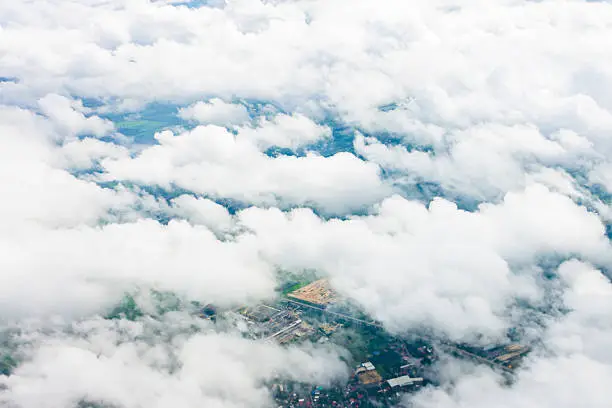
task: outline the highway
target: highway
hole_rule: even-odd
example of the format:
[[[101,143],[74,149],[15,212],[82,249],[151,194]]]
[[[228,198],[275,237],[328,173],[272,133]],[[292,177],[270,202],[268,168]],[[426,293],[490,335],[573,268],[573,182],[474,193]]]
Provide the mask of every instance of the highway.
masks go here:
[[[305,307],[313,309],[331,315],[336,316],[343,319],[352,321],[373,327],[384,328],[383,325],[375,322],[363,320],[352,316],[330,311],[324,308],[319,307],[300,302],[295,301],[285,298],[281,299],[281,301],[291,303],[297,305],[301,307]]]
[[[471,359],[480,363],[488,365],[493,368],[499,369],[506,372],[511,373],[514,371],[498,363],[491,361],[446,342],[442,342],[425,335],[420,335],[420,337],[434,344],[439,344],[444,351],[453,354],[458,354],[466,358]],[[330,311],[324,308],[319,307],[285,298],[282,299],[282,301],[300,306],[313,309],[343,319],[369,326],[384,329],[382,324],[357,318],[352,316]]]
[[[511,373],[513,372],[512,369],[500,364],[486,359],[482,357],[462,349],[450,344],[442,342],[438,342],[439,345],[448,352],[462,355],[462,356],[490,366],[490,367],[499,369],[506,372]]]

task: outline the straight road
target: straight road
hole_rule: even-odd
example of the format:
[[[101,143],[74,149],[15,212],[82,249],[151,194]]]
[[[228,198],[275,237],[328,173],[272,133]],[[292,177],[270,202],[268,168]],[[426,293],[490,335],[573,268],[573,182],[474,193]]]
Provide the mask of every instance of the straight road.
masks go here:
[[[498,363],[486,359],[480,356],[462,349],[449,343],[436,341],[428,336],[422,334],[421,337],[430,342],[440,344],[441,348],[448,352],[458,354],[462,356],[490,366],[490,367],[499,369],[506,372],[511,373],[514,371]],[[282,301],[304,307],[312,309],[347,320],[372,327],[380,328],[384,328],[382,324],[357,318],[340,313],[330,311],[324,308],[319,307],[291,300],[283,297]]]

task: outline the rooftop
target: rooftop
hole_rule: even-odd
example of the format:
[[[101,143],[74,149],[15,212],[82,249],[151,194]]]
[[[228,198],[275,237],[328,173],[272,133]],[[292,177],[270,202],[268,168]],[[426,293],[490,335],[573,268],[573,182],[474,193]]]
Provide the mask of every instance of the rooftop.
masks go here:
[[[372,363],[368,361],[368,362],[363,363],[362,365],[366,370],[370,371],[375,369],[375,367]]]
[[[419,378],[415,378],[408,376],[401,376],[399,377],[387,380],[388,383],[392,388],[397,387],[401,387],[414,384],[415,383],[419,383],[423,381],[423,378],[417,377]]]

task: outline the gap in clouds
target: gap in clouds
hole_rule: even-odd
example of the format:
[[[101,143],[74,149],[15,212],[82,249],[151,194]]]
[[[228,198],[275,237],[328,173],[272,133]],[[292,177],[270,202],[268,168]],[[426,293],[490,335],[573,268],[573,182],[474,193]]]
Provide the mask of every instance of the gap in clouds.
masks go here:
[[[99,100],[85,99],[83,105],[94,112],[100,112],[99,117],[113,121],[116,131],[129,140],[141,150],[159,142],[152,136],[157,132],[168,129],[177,131],[193,129],[197,125],[192,121],[181,118],[179,113],[187,107],[170,103],[150,103],[143,109],[125,112],[118,111],[112,112],[118,108]],[[357,131],[367,137],[376,138],[379,142],[389,146],[403,146],[410,151],[434,152],[430,146],[404,144],[402,135],[385,132],[378,132],[374,134],[365,133],[363,129],[345,124],[332,112],[328,112],[315,122],[332,130],[332,136],[294,149],[285,147],[271,146],[263,152],[270,157],[286,156],[305,157],[307,153],[315,153],[323,157],[330,157],[341,152],[346,152],[361,158],[366,159],[355,151],[354,144]],[[435,197],[446,197],[455,201],[461,208],[474,210],[479,202],[468,196],[461,196],[442,189],[439,183],[423,180],[403,181],[403,172],[381,168],[381,179],[394,185],[399,193],[406,197],[428,203]],[[260,120],[271,120],[277,115],[290,113],[273,103],[265,101],[247,100],[231,102],[246,109],[251,119],[251,125],[256,127]],[[156,188],[148,193],[166,201],[190,191],[180,188],[170,190]],[[229,204],[228,211],[233,212],[249,205],[235,200],[218,197],[212,199],[220,203],[225,201]],[[87,169],[81,169],[72,173],[78,176],[89,176],[102,173],[103,169],[97,165]],[[114,136],[103,136],[100,140],[105,142],[122,144],[122,140]],[[331,216],[313,205],[317,214],[326,217]],[[137,185],[141,190],[151,190],[149,185]],[[117,183],[100,183],[101,186],[114,187]],[[355,214],[365,214],[368,208],[364,207]],[[162,215],[156,219],[167,221]],[[127,187],[132,183],[123,182]],[[335,214],[343,218],[343,214]],[[235,132],[230,125],[230,131]]]
[[[318,123],[332,129],[332,137],[311,144],[307,144],[296,149],[272,146],[263,152],[270,157],[287,156],[303,157],[308,152],[314,152],[326,158],[340,152],[347,152],[364,159],[368,159],[355,150],[355,136],[356,132],[372,140],[389,149],[402,148],[409,154],[421,152],[434,158],[445,153],[430,145],[406,143],[406,135],[387,132],[368,133],[358,126],[346,124],[330,111],[319,119]],[[102,118],[112,120],[117,130],[137,144],[145,146],[158,143],[152,136],[155,132],[167,129],[194,129],[194,122],[181,119],[178,114],[185,106],[163,103],[151,103],[143,109],[128,113],[101,113]],[[427,202],[437,196],[446,197],[456,202],[463,209],[474,210],[479,203],[487,200],[487,197],[476,197],[456,191],[431,178],[420,176],[406,177],[406,170],[390,168],[381,165],[381,177],[396,186],[398,192],[407,197]],[[255,122],[264,118],[268,120],[279,114],[287,114],[287,111],[269,102],[249,100],[247,101],[233,101],[247,109],[253,126],[257,126]],[[576,202],[585,204],[595,211],[597,202],[609,202],[609,194],[598,184],[592,184],[584,197],[576,196]],[[572,177],[577,185],[586,182],[589,169],[582,167],[566,167],[558,166],[559,170],[564,171]],[[102,111],[109,110],[101,101],[86,100],[83,106]],[[399,108],[394,103],[379,108],[381,112],[392,112]],[[102,137],[103,141],[113,141],[112,137]],[[590,203],[594,198],[596,203]]]
[[[326,158],[340,152],[347,152],[366,159],[357,153],[354,148],[356,131],[366,137],[373,138],[383,145],[390,147],[401,146],[408,152],[416,151],[436,155],[432,146],[414,146],[403,142],[402,135],[388,133],[364,134],[357,128],[350,126],[328,114],[319,124],[329,127],[332,131],[332,137],[294,149],[271,146],[263,152],[270,157],[287,156],[304,157],[307,152],[314,152]],[[141,146],[158,143],[152,136],[155,132],[170,128],[189,130],[195,128],[194,124],[179,117],[178,113],[185,108],[174,104],[153,103],[141,110],[128,113],[102,113],[100,117],[114,121],[117,130]],[[484,199],[478,199],[472,196],[446,189],[439,183],[418,177],[406,179],[404,171],[381,167],[381,179],[394,185],[397,192],[407,198],[428,202],[437,197],[444,197],[457,203],[459,207],[473,212]],[[261,101],[234,102],[246,108],[252,122],[264,118],[268,120],[279,114],[288,114],[284,110],[270,103]],[[591,211],[597,211],[596,203],[605,202],[610,196],[595,183],[584,195],[575,198],[577,203],[586,205]],[[189,193],[189,190],[175,187],[170,190],[157,188],[151,189],[145,185],[137,186],[160,200],[168,201],[182,194]],[[222,197],[210,197],[218,203],[226,203],[230,214],[247,207],[249,203]],[[103,173],[103,169],[97,164],[88,169],[81,169],[72,173],[78,176],[85,177]],[[93,111],[107,111],[109,107],[100,101],[85,100],[82,105]],[[586,180],[585,169],[565,169],[577,182]],[[165,223],[170,219],[161,209],[147,214]],[[121,143],[115,138],[104,136],[100,140],[111,143]],[[313,205],[317,214],[326,218],[331,215]],[[395,110],[396,106],[392,103],[391,107],[384,107],[380,110],[386,112]],[[367,207],[356,210],[355,214],[367,214]],[[118,183],[100,183],[100,186],[115,187]],[[345,217],[346,215],[336,214],[336,216]],[[94,114],[90,112],[86,117]]]

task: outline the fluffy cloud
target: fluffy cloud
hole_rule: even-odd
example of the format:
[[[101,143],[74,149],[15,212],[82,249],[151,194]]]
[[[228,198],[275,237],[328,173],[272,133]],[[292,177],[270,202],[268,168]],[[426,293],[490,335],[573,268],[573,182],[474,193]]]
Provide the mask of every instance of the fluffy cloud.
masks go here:
[[[598,161],[599,154],[593,150],[589,140],[572,132],[559,132],[546,137],[541,134],[537,128],[530,126],[502,126],[495,124],[485,124],[447,134],[442,153],[436,149],[430,152],[415,150],[410,151],[402,145],[387,146],[374,138],[357,137],[355,141],[356,151],[371,161],[378,163],[385,168],[399,173],[415,180],[423,180],[437,182],[449,191],[485,199],[495,198],[507,191],[523,187],[535,176],[542,172],[545,167],[560,167],[575,170],[589,160]]]
[[[239,215],[240,222],[254,233],[269,260],[289,269],[316,268],[331,276],[333,284],[342,292],[392,328],[399,331],[426,324],[456,338],[477,333],[496,335],[509,324],[506,308],[518,297],[537,302],[539,271],[525,268],[536,263],[536,257],[578,255],[605,265],[612,265],[610,248],[603,226],[597,216],[576,205],[569,198],[534,184],[522,192],[508,193],[501,204],[482,204],[477,212],[460,211],[454,203],[441,199],[431,202],[428,207],[396,196],[383,201],[375,214],[364,217],[353,217],[347,221],[333,220],[324,222],[308,210],[295,210],[289,213],[271,210],[248,209]]]
[[[427,3],[365,0],[356,4],[347,0],[330,5],[324,2],[269,2],[233,0],[221,7],[186,8],[169,6],[163,2],[66,2],[48,0],[26,13],[18,4],[2,5],[5,60],[3,75],[21,79],[8,96],[52,88],[85,94],[139,99],[164,98],[188,99],[197,96],[238,93],[263,99],[311,99],[323,95],[350,117],[372,127],[401,129],[410,124],[464,125],[478,121],[536,121],[543,126],[583,125],[585,120],[604,119],[611,103],[602,88],[610,85],[610,64],[603,56],[609,41],[605,22],[611,11],[605,2],[562,1],[526,2],[505,1],[491,5],[479,0],[468,4],[439,0]],[[375,106],[411,97],[416,100],[405,110],[381,116]],[[353,6],[351,16],[344,16],[347,4]],[[155,64],[158,55],[171,57]],[[578,109],[580,105],[596,108],[589,111]]]
[[[38,101],[39,107],[42,113],[50,119],[59,132],[71,135],[91,134],[95,136],[103,136],[113,130],[114,126],[110,121],[102,119],[96,116],[86,116],[87,111],[80,102],[75,102],[59,95],[49,94]]]
[[[199,198],[189,195],[182,195],[172,200],[174,210],[173,212],[178,216],[186,219],[193,223],[204,225],[216,233],[225,233],[230,231],[234,225],[234,221],[228,210],[223,206],[211,200],[203,198]]]
[[[294,150],[305,145],[329,138],[332,134],[329,128],[315,124],[308,118],[303,115],[277,115],[271,121],[262,120],[257,129],[244,129],[240,132],[242,137],[256,141],[257,145],[262,149],[266,149],[275,146]]]
[[[199,126],[192,130],[177,134],[167,131],[155,134],[159,144],[149,147],[133,158],[106,159],[101,162],[105,172],[101,177],[105,180],[126,180],[144,184],[153,184],[170,190],[175,186],[195,193],[217,198],[229,198],[248,203],[263,205],[311,205],[332,213],[343,213],[369,205],[383,197],[389,190],[380,177],[378,165],[364,161],[349,153],[342,152],[329,157],[323,157],[313,152],[301,157],[282,155],[272,158],[260,151],[271,143],[282,146],[295,146],[316,140],[328,133],[304,118],[276,118],[272,124],[265,122],[261,128],[240,128],[235,136],[224,128],[213,126]],[[307,128],[294,130],[305,123]]]
[[[6,216],[5,223],[16,228],[18,223],[29,222],[53,226],[72,226],[97,223],[110,210],[122,211],[127,209],[134,200],[130,193],[121,190],[102,189],[92,182],[77,179],[64,169],[60,162],[65,164],[61,144],[68,138],[74,138],[74,134],[61,135],[56,133],[54,123],[27,110],[11,107],[0,107],[0,142],[3,146],[0,150],[0,177],[3,181],[2,190],[5,197],[0,205],[1,212]],[[73,160],[90,163],[96,149],[85,157],[81,154],[73,155]],[[108,149],[103,149],[102,156],[108,155]],[[113,147],[110,151],[120,151],[121,148]],[[73,132],[78,132],[80,128],[73,128]],[[19,230],[9,228],[16,234]]]
[[[612,305],[612,284],[600,272],[587,265],[574,261],[561,265],[559,273],[568,288],[564,297],[565,305],[571,309],[567,315],[552,323],[543,333],[544,350],[540,350],[518,373],[514,384],[505,387],[501,378],[487,370],[461,376],[454,387],[444,390],[429,390],[418,396],[414,402],[416,407],[484,407],[494,405],[500,407],[568,407],[582,406],[595,408],[608,406],[612,401],[606,389],[612,377],[612,356],[607,345],[611,339],[611,326],[606,312]]]
[[[265,383],[281,377],[303,382],[317,382],[322,384],[345,377],[345,369],[335,349],[307,347],[286,349],[273,344],[247,340],[230,333],[217,333],[197,319],[179,314],[168,314],[159,321],[147,319],[136,322],[92,319],[75,323],[65,331],[57,327],[51,334],[31,329],[33,325],[17,341],[30,338],[19,347],[28,360],[10,377],[0,377],[0,383],[9,389],[0,394],[0,402],[5,406],[32,407],[62,407],[75,406],[79,401],[131,408],[145,405],[162,408],[175,406],[198,407],[204,405],[212,407],[265,407],[270,405],[271,399]],[[199,327],[200,333],[192,334],[193,327]]]
[[[141,106],[145,101],[164,100],[187,102],[217,96],[184,109],[182,116],[214,124],[248,121],[243,106],[222,102],[237,97],[274,101],[290,110],[317,112],[329,110],[370,133],[389,132],[402,136],[404,143],[430,146],[432,153],[402,154],[402,146],[388,153],[372,139],[364,155],[403,173],[410,186],[415,179],[441,183],[447,189],[494,200],[510,189],[523,186],[527,176],[542,166],[568,166],[587,173],[597,161],[606,164],[612,151],[607,135],[612,128],[611,103],[605,89],[611,85],[612,67],[601,51],[610,48],[605,19],[611,12],[607,2],[502,2],[493,6],[480,1],[465,4],[442,0],[427,3],[384,1],[339,2],[332,5],[322,2],[266,2],[237,0],[193,8],[176,7],[163,2],[120,1],[97,3],[47,1],[25,13],[15,4],[3,5],[0,13],[16,24],[5,24],[0,48],[4,51],[2,75],[18,79],[2,85],[5,102],[30,104],[51,92],[121,100],[124,106]],[[597,171],[592,174],[595,181],[607,180]],[[397,108],[380,111],[379,106],[392,104]],[[344,14],[348,5],[353,10],[349,19]]]
[[[219,241],[209,229],[179,221],[172,221],[166,227],[150,219],[132,223],[112,224],[102,227],[81,227],[73,229],[50,230],[38,228],[24,229],[11,237],[2,237],[4,254],[1,261],[6,271],[0,278],[0,299],[4,316],[43,315],[58,313],[81,316],[94,312],[119,299],[123,292],[136,286],[151,287],[179,292],[193,299],[202,299],[223,305],[238,302],[271,297],[275,285],[272,266],[260,260],[255,246]]]
[[[179,116],[184,119],[198,122],[204,124],[212,124],[220,126],[229,125],[237,125],[247,123],[250,118],[247,110],[243,105],[227,103],[217,98],[215,98],[206,103],[201,101],[179,111]]]

